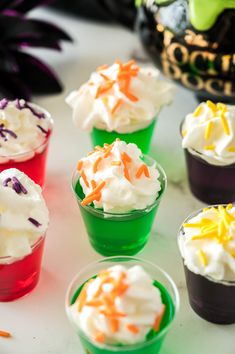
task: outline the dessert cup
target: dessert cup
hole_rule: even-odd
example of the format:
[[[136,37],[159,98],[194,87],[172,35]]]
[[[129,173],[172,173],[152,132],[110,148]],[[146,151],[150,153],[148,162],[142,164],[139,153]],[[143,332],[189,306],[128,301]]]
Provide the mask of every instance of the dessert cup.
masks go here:
[[[117,214],[105,212],[101,209],[96,209],[91,205],[83,206],[81,203],[84,197],[83,191],[79,181],[79,173],[75,172],[72,183],[73,190],[76,197],[89,239],[91,245],[97,252],[105,256],[126,255],[135,255],[143,249],[149,238],[153,224],[159,204],[166,187],[166,176],[164,171],[161,166],[157,164],[153,159],[144,155],[143,160],[149,167],[155,163],[160,175],[159,180],[161,184],[161,189],[158,196],[153,204],[142,210],[133,210],[133,211],[121,214]]]
[[[0,259],[0,302],[6,302],[15,300],[25,295],[31,291],[37,284],[39,280],[41,268],[41,264],[44,244],[45,236],[41,236],[35,243],[31,248],[32,252],[22,258],[2,257]]]
[[[231,281],[226,281],[214,279],[211,277],[195,273],[188,269],[188,268],[184,263],[184,268],[188,293],[189,301],[192,308],[200,317],[210,322],[218,324],[230,324],[235,323],[235,282]],[[202,211],[202,209],[192,214],[185,220],[183,224],[186,223]],[[179,232],[178,239],[184,234],[184,228],[182,224]]]
[[[12,155],[4,156],[0,156],[0,172],[7,169],[15,168],[23,172],[31,178],[35,183],[40,185],[43,189],[45,183],[46,167],[47,158],[49,142],[53,127],[53,121],[49,113],[41,108],[34,104],[31,104],[32,107],[36,108],[41,111],[45,114],[46,118],[49,122],[49,131],[45,137],[45,141],[39,146],[26,152],[22,153],[17,153]]]
[[[185,154],[188,174],[189,184],[191,191],[195,197],[204,202],[208,204],[219,204],[228,203],[235,200],[235,164],[230,165],[226,166],[219,166],[210,164],[201,158],[192,154],[185,148]]]
[[[110,257],[91,264],[82,270],[72,281],[67,292],[66,299],[66,308],[69,320],[78,334],[81,342],[84,348],[85,353],[94,354],[109,354],[118,352],[124,354],[158,354],[165,337],[169,330],[179,306],[179,296],[178,291],[174,283],[167,273],[157,266],[146,261],[131,257],[126,257],[120,256],[118,257]],[[159,332],[156,333],[151,330],[146,337],[145,342],[132,345],[112,345],[95,343],[82,332],[74,323],[69,313],[69,306],[75,302],[85,282],[96,275],[100,271],[108,268],[117,264],[120,264],[129,267],[137,265],[141,265],[152,278],[155,286],[160,290],[163,303],[165,304],[166,310],[161,323]]]
[[[131,133],[119,133],[114,131],[110,132],[103,130],[95,128],[94,127],[91,133],[91,138],[93,146],[94,147],[98,145],[102,147],[104,143],[106,143],[110,144],[118,138],[123,141],[127,143],[135,143],[141,150],[144,154],[148,154],[150,150],[152,138],[153,136],[154,130],[156,123],[156,119],[154,119],[151,124],[147,127],[141,130],[135,131]]]

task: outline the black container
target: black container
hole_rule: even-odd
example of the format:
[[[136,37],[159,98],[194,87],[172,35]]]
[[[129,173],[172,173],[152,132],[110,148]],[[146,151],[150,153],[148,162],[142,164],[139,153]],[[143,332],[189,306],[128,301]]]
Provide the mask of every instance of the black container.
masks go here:
[[[207,204],[226,204],[235,201],[235,164],[227,166],[218,166],[210,164],[201,158],[192,154],[186,149],[184,149],[185,153],[189,183],[190,188],[193,195],[199,199]]]
[[[185,266],[184,267],[185,273],[189,299],[192,309],[202,318],[210,322],[218,324],[231,324],[235,323],[235,282],[217,282],[209,278],[196,274],[192,272]]]
[[[199,31],[192,26],[189,17],[189,0],[170,0],[159,5],[155,5],[150,9],[143,5],[139,9],[137,19],[137,30],[144,47],[157,67],[161,69],[165,75],[187,88],[195,92],[195,94],[200,101],[210,99],[214,101],[220,101],[228,103],[235,103],[235,40],[235,10],[232,9],[226,10],[218,17],[216,22],[208,31]]]

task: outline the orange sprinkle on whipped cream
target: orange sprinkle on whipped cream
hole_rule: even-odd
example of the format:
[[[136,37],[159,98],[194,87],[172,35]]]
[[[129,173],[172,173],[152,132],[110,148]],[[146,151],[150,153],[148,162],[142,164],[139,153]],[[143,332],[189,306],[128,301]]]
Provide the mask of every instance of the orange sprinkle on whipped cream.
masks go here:
[[[160,190],[161,185],[158,179],[159,173],[154,164],[150,167],[145,163],[141,157],[141,153],[135,144],[127,144],[117,139],[111,144],[106,144],[102,147],[98,146],[86,157],[81,159],[77,165],[77,171],[80,176],[80,180],[85,196],[81,203],[84,206],[94,203],[95,207],[102,207],[102,204],[107,202],[107,205],[110,205],[110,199],[112,203],[116,193],[119,200],[120,208],[123,208],[123,196],[127,195],[131,198],[133,194],[133,202],[139,202],[133,193],[140,194],[140,201],[146,194],[146,199],[149,199],[149,203],[139,209],[143,209],[154,202],[156,194]],[[152,189],[153,193],[152,195],[147,190],[147,186]],[[121,195],[118,190],[123,191]],[[137,209],[134,207],[130,210]]]
[[[6,331],[0,330],[0,337],[7,338],[11,338],[12,337],[11,333]]]

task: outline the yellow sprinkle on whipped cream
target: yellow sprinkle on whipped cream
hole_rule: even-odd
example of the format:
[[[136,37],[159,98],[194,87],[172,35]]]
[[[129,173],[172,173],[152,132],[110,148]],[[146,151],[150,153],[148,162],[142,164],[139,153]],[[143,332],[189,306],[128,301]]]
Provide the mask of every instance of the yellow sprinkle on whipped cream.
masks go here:
[[[202,250],[198,250],[197,254],[198,254],[200,260],[203,266],[207,266],[208,264],[208,260],[206,255]]]

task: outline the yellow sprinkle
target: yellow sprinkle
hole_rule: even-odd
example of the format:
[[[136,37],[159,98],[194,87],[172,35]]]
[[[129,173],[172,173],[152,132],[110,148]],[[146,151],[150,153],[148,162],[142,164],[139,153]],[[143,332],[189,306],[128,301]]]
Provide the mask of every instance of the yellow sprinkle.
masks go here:
[[[227,111],[227,106],[225,104],[221,103],[217,103],[217,109],[222,111],[225,112]]]
[[[224,228],[224,224],[222,220],[220,220],[218,224],[218,236],[221,237],[222,237],[223,234],[225,230]]]
[[[215,149],[215,145],[207,145],[209,146],[205,146],[204,149],[207,150],[214,150]]]
[[[217,225],[218,224],[214,223],[211,225],[203,226],[201,230],[202,233],[205,234],[209,232],[214,231],[216,228],[217,230]]]
[[[187,130],[183,130],[182,132],[182,136],[185,137],[187,133]]]
[[[183,227],[190,228],[198,228],[202,226],[202,224],[200,223],[187,223],[183,224]]]
[[[211,134],[213,126],[213,122],[211,121],[209,121],[206,128],[205,133],[205,139],[208,140]]]
[[[216,106],[212,101],[208,100],[207,99],[207,103],[206,101],[208,107],[214,112],[218,111],[217,110],[217,107]]]
[[[228,147],[227,151],[228,150],[230,152],[235,152],[235,147],[232,146]]]
[[[205,253],[201,250],[200,249],[197,253],[203,266],[207,266],[208,264],[208,260]]]
[[[199,105],[196,109],[193,114],[194,117],[198,117],[202,112],[203,110],[203,106],[201,105]]]
[[[212,238],[216,237],[216,233],[215,232],[211,232],[209,233],[208,231],[208,233],[196,235],[192,237],[192,240],[200,240],[206,238]]]
[[[226,135],[229,135],[230,133],[230,131],[227,119],[226,118],[223,113],[220,115],[220,117],[223,127],[224,130]]]
[[[231,203],[229,203],[226,207],[226,209],[227,211],[232,209],[233,208],[233,204]]]
[[[228,250],[229,254],[233,257],[235,258],[235,250]]]

